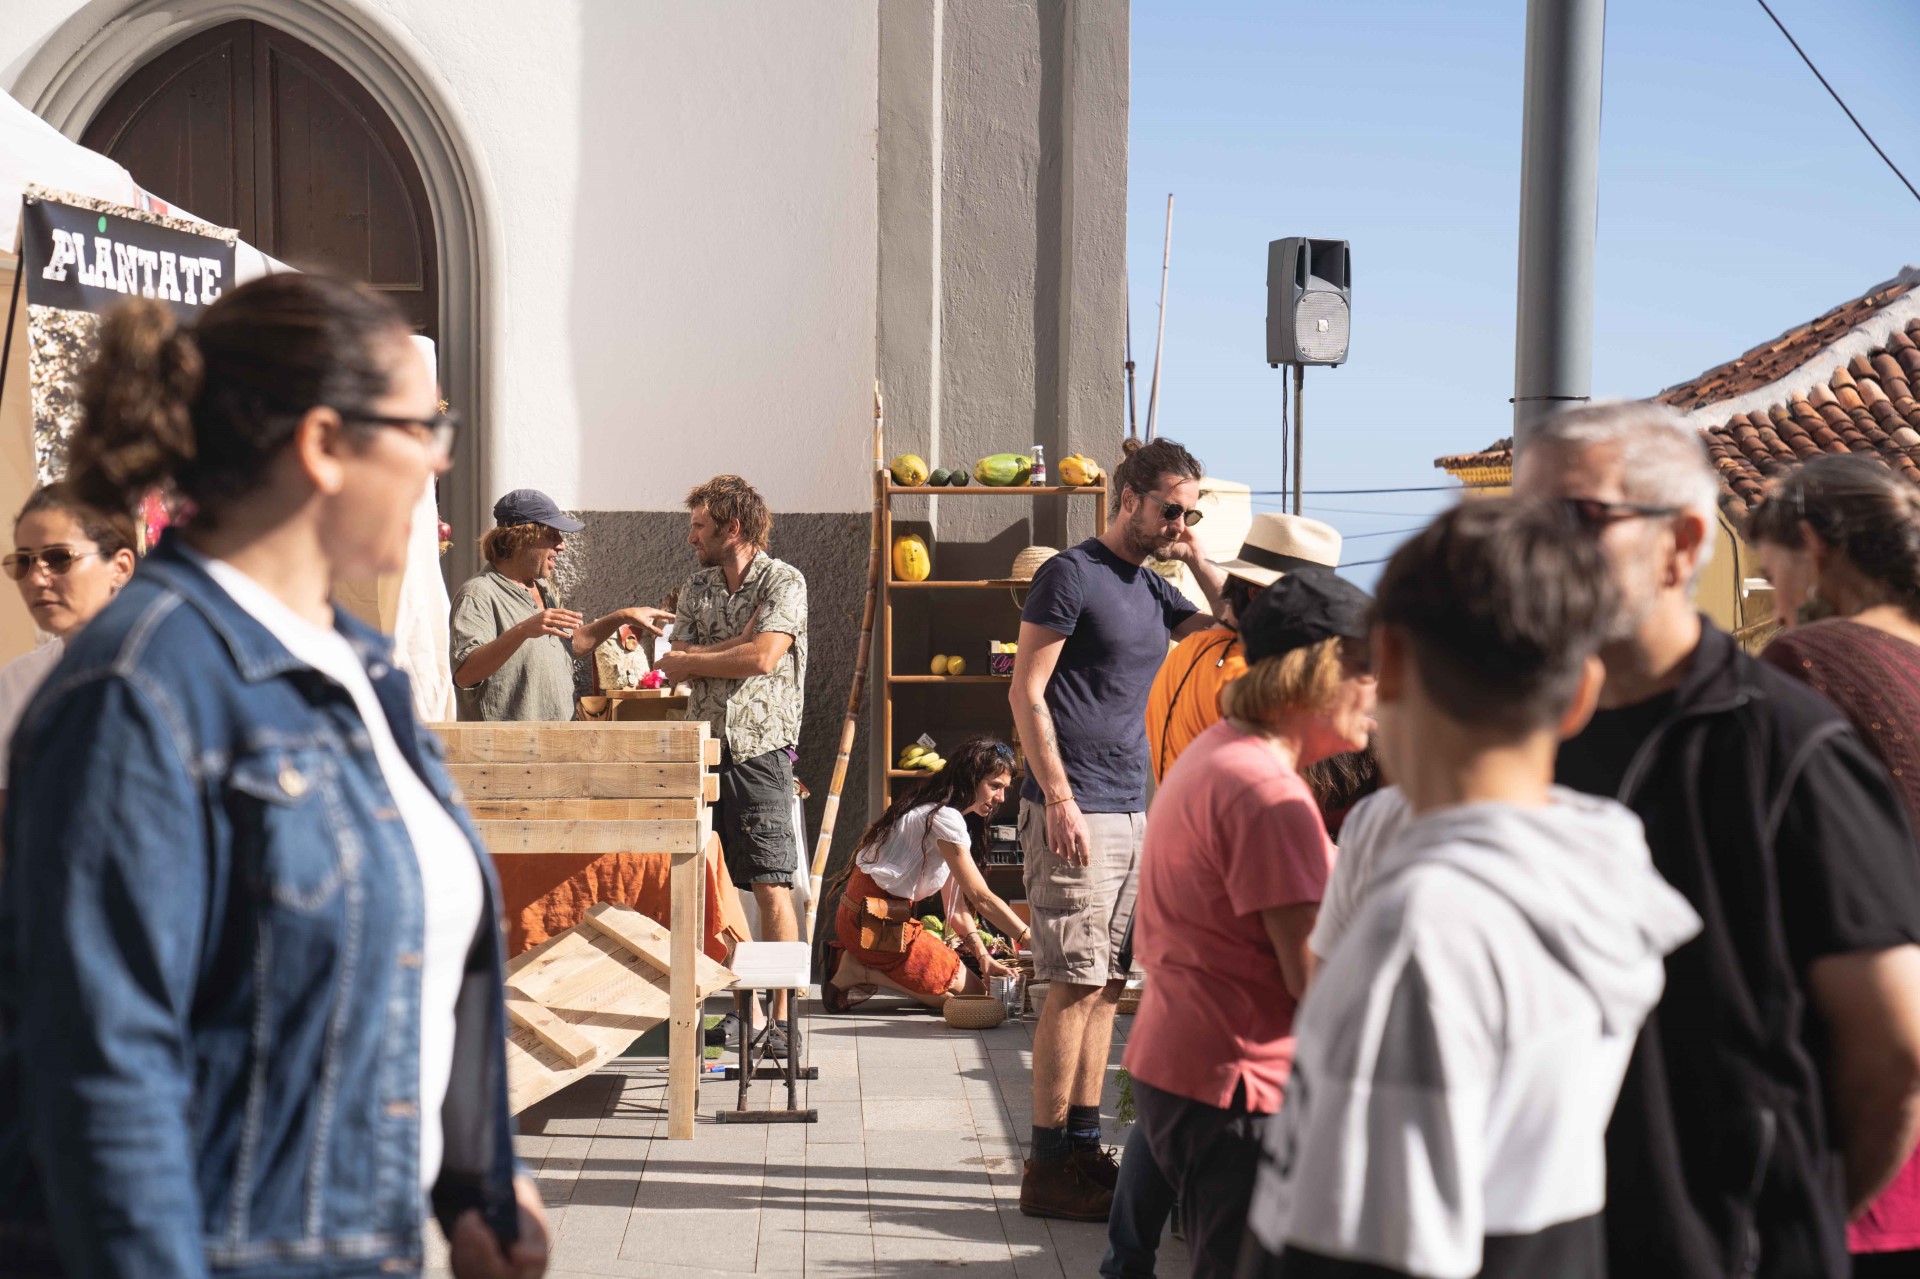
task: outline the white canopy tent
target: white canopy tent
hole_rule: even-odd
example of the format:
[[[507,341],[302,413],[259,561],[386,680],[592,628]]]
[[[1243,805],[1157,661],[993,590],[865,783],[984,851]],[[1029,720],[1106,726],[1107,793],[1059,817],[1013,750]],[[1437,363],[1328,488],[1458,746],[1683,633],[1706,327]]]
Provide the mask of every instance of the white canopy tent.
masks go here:
[[[126,206],[212,225],[188,211],[172,206],[140,188],[127,170],[114,161],[71,140],[8,95],[0,91],[0,257],[11,271],[24,190],[31,185],[107,200]],[[290,268],[242,241],[236,245],[235,283]]]

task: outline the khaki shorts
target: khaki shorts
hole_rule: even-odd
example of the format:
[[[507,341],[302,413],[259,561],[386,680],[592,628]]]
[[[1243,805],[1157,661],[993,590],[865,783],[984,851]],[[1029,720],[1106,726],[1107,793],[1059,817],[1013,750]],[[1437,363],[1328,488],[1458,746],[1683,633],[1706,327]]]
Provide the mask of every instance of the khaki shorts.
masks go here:
[[[1024,880],[1030,909],[1036,979],[1086,985],[1101,985],[1127,977],[1118,959],[1134,913],[1145,820],[1145,813],[1083,814],[1091,844],[1088,865],[1075,867],[1053,853],[1046,840],[1045,805],[1023,800],[1020,805],[1019,832],[1024,862]]]

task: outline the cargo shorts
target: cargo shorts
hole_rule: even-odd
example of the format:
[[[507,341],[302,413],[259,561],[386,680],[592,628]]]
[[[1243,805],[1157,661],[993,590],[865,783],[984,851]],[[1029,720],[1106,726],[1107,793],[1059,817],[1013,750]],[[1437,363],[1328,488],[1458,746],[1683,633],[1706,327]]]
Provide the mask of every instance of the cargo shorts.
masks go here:
[[[1031,921],[1035,979],[1096,986],[1124,979],[1128,974],[1120,959],[1134,913],[1145,822],[1145,813],[1083,813],[1090,839],[1089,864],[1076,867],[1054,853],[1046,838],[1045,804],[1023,799],[1020,806],[1019,833]]]
[[[736,887],[746,888],[755,884],[791,884],[798,867],[798,844],[792,818],[795,793],[792,759],[784,748],[743,759],[733,758],[730,749],[722,749],[716,822],[728,873]]]

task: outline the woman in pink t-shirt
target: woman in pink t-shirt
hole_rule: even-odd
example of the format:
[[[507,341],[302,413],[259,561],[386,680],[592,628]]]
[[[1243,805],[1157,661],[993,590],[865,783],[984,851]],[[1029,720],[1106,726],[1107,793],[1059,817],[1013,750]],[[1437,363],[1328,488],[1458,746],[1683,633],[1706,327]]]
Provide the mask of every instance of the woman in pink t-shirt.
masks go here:
[[[1242,626],[1249,671],[1221,692],[1223,719],[1193,741],[1162,782],[1148,817],[1136,912],[1136,953],[1148,974],[1144,997],[1124,1054],[1140,1116],[1125,1157],[1148,1152],[1182,1197],[1194,1276],[1231,1275],[1238,1256],[1265,1123],[1278,1111],[1291,1060],[1293,1011],[1306,983],[1307,943],[1335,853],[1301,769],[1323,758],[1365,747],[1371,730],[1374,687],[1365,652],[1369,597],[1327,569],[1299,569],[1269,587],[1250,608]],[[1118,1246],[1122,1206],[1117,1202],[1109,1231]]]

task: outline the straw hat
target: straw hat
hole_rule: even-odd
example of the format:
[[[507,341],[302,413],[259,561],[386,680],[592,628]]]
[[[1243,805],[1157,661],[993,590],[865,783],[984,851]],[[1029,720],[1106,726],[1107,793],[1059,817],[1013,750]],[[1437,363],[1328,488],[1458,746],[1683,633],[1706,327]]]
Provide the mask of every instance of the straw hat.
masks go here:
[[[1029,546],[1020,551],[1014,559],[1008,580],[1014,583],[1030,583],[1041,565],[1060,553],[1056,548],[1041,546]]]
[[[1056,548],[1041,546],[1029,546],[1017,553],[1007,578],[998,580],[1007,586],[1016,607],[1024,607],[1026,593],[1039,567],[1060,553]]]
[[[1253,517],[1249,531],[1235,559],[1212,561],[1221,571],[1262,587],[1269,586],[1291,569],[1311,565],[1333,568],[1338,567],[1342,543],[1341,535],[1331,526],[1316,520],[1291,514],[1261,513]]]

